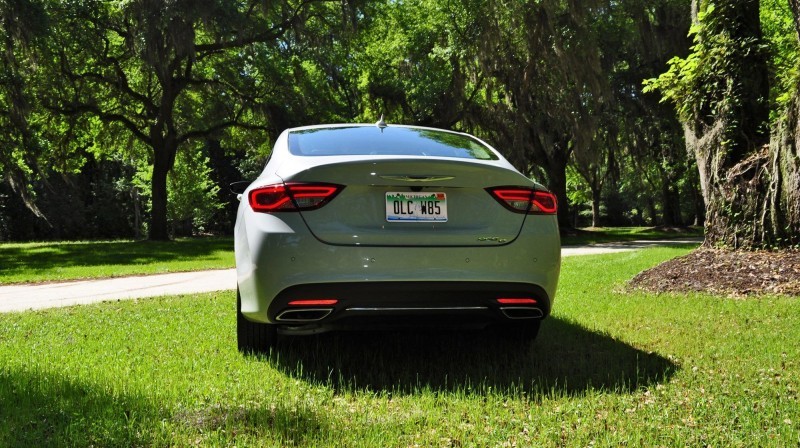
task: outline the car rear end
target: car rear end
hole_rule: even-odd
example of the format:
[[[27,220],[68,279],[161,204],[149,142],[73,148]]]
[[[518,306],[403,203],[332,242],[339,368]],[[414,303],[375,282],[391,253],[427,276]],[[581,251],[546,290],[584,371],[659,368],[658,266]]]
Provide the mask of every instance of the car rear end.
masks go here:
[[[285,154],[276,153],[264,173],[246,192],[237,221],[237,266],[241,296],[241,312],[249,321],[281,325],[283,332],[306,333],[351,327],[435,325],[484,326],[491,323],[537,322],[549,314],[561,264],[554,196],[519,173],[492,149],[472,136],[423,128],[354,126],[289,130],[275,146],[285,145]]]

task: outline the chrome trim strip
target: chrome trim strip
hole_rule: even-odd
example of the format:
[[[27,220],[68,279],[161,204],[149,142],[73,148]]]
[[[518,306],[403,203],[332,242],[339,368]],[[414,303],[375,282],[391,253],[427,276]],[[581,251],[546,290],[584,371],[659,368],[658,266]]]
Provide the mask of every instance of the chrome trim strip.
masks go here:
[[[400,181],[413,182],[424,182],[443,181],[452,180],[455,178],[451,176],[431,175],[422,175],[418,176],[404,175],[378,175],[382,178],[388,180]]]
[[[487,310],[489,307],[477,306],[472,307],[369,307],[371,308],[359,307],[347,308],[346,311],[368,312],[379,311],[466,311]]]
[[[507,318],[512,319],[531,319],[540,318],[544,315],[541,309],[536,307],[500,307],[500,309]],[[514,316],[509,314],[508,311],[528,311],[532,313],[530,315],[522,316]]]

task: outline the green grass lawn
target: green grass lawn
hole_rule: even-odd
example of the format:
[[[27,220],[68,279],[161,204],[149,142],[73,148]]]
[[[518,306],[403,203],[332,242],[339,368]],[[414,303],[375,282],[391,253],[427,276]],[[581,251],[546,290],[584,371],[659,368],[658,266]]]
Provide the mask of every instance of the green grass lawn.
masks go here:
[[[230,268],[234,266],[233,243],[232,237],[214,238],[187,238],[169,242],[133,241],[44,242],[40,243],[0,243],[0,284],[29,283],[126,276],[212,269]],[[665,239],[692,236],[702,236],[702,228],[679,232],[645,227],[621,227],[584,230],[575,235],[563,237],[563,245],[572,245],[644,239]]]
[[[0,284],[69,280],[211,269],[230,268],[234,266],[233,239],[229,237],[221,238],[189,238],[166,242],[142,241],[108,241],[25,243],[0,243]]]
[[[365,446],[481,447],[490,446],[797,446],[800,441],[800,302],[798,298],[768,297],[741,300],[705,295],[658,295],[624,292],[624,282],[642,269],[690,250],[686,247],[649,249],[621,254],[566,258],[553,316],[544,323],[538,341],[522,352],[514,342],[485,332],[445,333],[336,333],[283,339],[271,357],[242,356],[235,349],[234,292],[132,301],[0,315],[0,446]]]
[[[657,227],[599,227],[593,228],[575,229],[574,234],[566,235],[562,235],[562,245],[578,245],[641,240],[658,240],[688,238],[703,238],[704,232],[702,227],[669,228]]]

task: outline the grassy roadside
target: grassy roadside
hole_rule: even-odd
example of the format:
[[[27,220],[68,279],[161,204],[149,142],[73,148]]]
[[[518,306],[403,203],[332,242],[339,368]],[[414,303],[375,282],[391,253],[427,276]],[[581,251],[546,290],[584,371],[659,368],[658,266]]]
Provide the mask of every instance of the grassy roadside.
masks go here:
[[[800,440],[800,364],[800,300],[772,296],[741,301],[705,295],[657,295],[622,292],[621,285],[640,270],[688,251],[686,247],[652,249],[608,255],[565,258],[562,279],[552,318],[544,323],[538,342],[522,353],[513,342],[485,333],[345,333],[283,339],[273,357],[245,357],[235,351],[234,293],[152,299],[0,315],[0,446],[426,446],[796,446]]]
[[[0,284],[70,280],[199,270],[229,268],[234,266],[232,237],[209,238],[187,238],[168,242],[138,241],[49,242],[45,243],[0,243]]]
[[[639,240],[662,240],[684,238],[699,238],[703,237],[703,227],[672,228],[654,227],[599,227],[597,228],[591,228],[577,229],[571,234],[562,236],[562,245],[566,246],[630,241]]]
[[[212,269],[232,268],[234,264],[232,237],[214,238],[189,238],[168,242],[134,241],[50,242],[34,243],[0,243],[0,284],[28,283],[114,277]],[[605,242],[629,241],[639,239],[663,239],[702,236],[702,229],[695,228],[682,231],[643,227],[582,229],[573,235],[563,237],[561,242],[564,246]]]

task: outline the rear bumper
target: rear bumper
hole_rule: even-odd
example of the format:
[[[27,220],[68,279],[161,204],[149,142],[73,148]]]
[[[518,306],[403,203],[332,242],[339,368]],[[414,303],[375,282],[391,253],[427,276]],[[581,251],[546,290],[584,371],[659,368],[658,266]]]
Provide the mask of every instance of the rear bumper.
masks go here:
[[[267,314],[270,321],[283,325],[286,330],[298,332],[311,332],[335,329],[402,326],[408,327],[433,325],[437,326],[480,327],[493,323],[545,318],[550,312],[550,298],[542,288],[536,285],[515,283],[477,282],[381,282],[359,283],[348,282],[329,284],[308,284],[291,287],[281,292],[270,304]],[[326,305],[297,306],[289,302],[309,299],[336,299],[336,304]],[[499,298],[525,298],[527,303],[510,305],[498,302]]]
[[[363,323],[397,318],[408,323],[424,320],[425,315],[437,316],[439,322],[449,321],[452,316],[486,322],[501,320],[505,316],[494,301],[501,294],[526,294],[540,301],[537,307],[543,318],[550,313],[560,271],[560,245],[556,221],[549,216],[534,216],[526,221],[519,236],[512,244],[483,247],[395,247],[333,246],[322,243],[311,235],[298,215],[271,216],[262,214],[258,222],[248,221],[246,228],[237,228],[236,247],[237,280],[241,296],[241,312],[250,321],[291,324],[277,319],[289,299],[331,297],[341,301],[323,319],[331,325],[342,325],[357,321]],[[458,309],[463,308],[485,307],[485,309]]]

